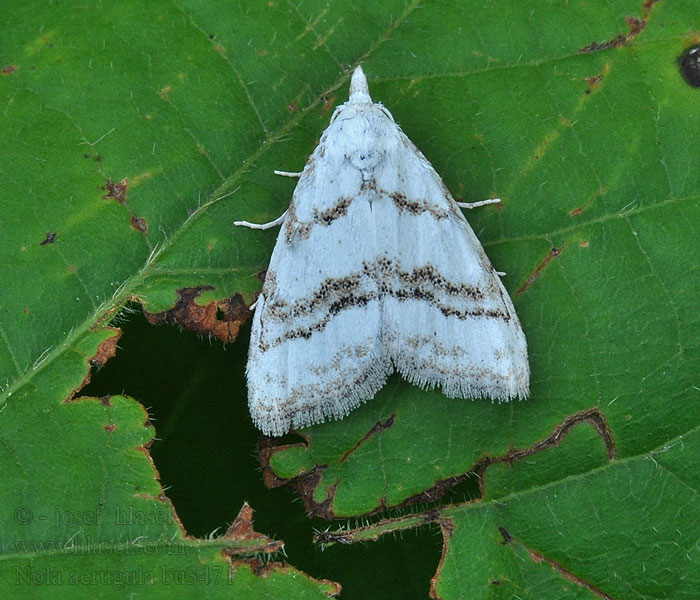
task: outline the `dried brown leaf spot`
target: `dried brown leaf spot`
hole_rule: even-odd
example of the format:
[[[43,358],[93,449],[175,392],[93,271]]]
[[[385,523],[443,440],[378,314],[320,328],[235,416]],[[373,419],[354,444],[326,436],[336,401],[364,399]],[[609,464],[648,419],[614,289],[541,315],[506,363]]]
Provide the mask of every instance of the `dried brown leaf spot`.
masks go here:
[[[552,259],[559,256],[562,252],[562,248],[552,247],[549,253],[535,269],[525,282],[515,291],[516,295],[525,292],[538,277]]]
[[[589,45],[579,49],[579,53],[586,53],[620,47],[625,45],[632,41],[647,25],[647,17],[650,10],[657,0],[648,0],[644,6],[644,18],[628,16],[624,19],[629,27],[629,31],[623,34],[619,34],[611,39],[599,43],[594,41]]]
[[[224,550],[224,555],[231,556],[241,553],[259,552],[272,553],[280,550],[283,546],[283,542],[273,540],[267,536],[254,530],[253,525],[253,508],[245,502],[241,508],[235,520],[227,530],[223,538],[235,542],[255,542],[254,546],[247,546],[244,548],[228,548]]]
[[[330,98],[326,99],[323,106],[321,110],[322,114],[326,113],[332,108],[336,101],[336,96],[331,96]]]
[[[592,92],[598,85],[603,78],[603,74],[598,74],[597,76],[585,78],[585,80],[589,87],[588,88],[585,93],[590,95]]]
[[[111,336],[101,341],[98,346],[95,354],[88,359],[88,367],[84,378],[78,387],[71,392],[65,400],[65,402],[71,402],[79,391],[85,387],[91,381],[91,375],[90,366],[96,366],[101,367],[111,358],[116,355],[117,343],[122,333],[121,329],[112,327],[106,327],[105,330],[112,332]],[[105,404],[105,399],[101,398],[102,403]],[[108,400],[106,405],[111,405]]]
[[[57,232],[47,232],[45,239],[44,239],[39,245],[43,246],[49,244],[51,244],[55,242],[57,236]]]
[[[104,340],[99,344],[95,355],[90,358],[90,364],[101,367],[110,359],[116,355],[117,347],[117,343],[120,338],[122,333],[121,329],[115,328],[108,328],[114,332],[112,336]]]
[[[179,297],[173,308],[167,311],[156,313],[143,312],[151,324],[173,323],[201,335],[213,336],[226,343],[233,342],[237,337],[240,326],[250,316],[250,311],[242,296],[238,294],[220,301],[212,301],[203,306],[196,303],[197,299],[203,291],[214,290],[213,286],[200,286],[189,288],[184,288],[177,290]]]
[[[148,233],[148,227],[147,223],[145,219],[141,217],[131,216],[130,219],[131,226],[136,230],[140,232],[145,235]]]
[[[320,502],[315,499],[315,492],[322,479],[323,472],[328,465],[317,465],[309,472],[303,473],[296,477],[289,479],[278,477],[270,466],[271,457],[276,453],[302,444],[273,445],[276,438],[261,436],[258,446],[259,459],[263,472],[263,480],[267,488],[273,488],[288,485],[294,489],[302,500],[309,515],[318,516],[330,521],[337,518],[333,511],[334,502],[339,482],[334,483],[327,488],[325,498]],[[338,462],[343,462],[361,446],[378,433],[390,428],[394,425],[397,414],[393,414],[384,422],[378,421],[355,445],[344,453]],[[386,503],[383,499],[375,512],[379,512],[384,509]]]
[[[104,199],[113,199],[121,204],[125,204],[127,191],[128,186],[126,177],[119,182],[114,182],[108,179],[103,189],[106,189],[108,193],[103,196]]]

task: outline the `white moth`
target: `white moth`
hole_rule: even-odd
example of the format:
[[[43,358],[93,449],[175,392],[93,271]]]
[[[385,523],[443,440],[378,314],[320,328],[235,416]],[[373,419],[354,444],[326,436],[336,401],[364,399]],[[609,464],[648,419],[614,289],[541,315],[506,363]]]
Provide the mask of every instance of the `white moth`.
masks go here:
[[[389,375],[397,370],[407,381],[429,389],[439,385],[446,396],[464,398],[488,397],[501,401],[529,395],[529,371],[525,338],[511,300],[459,207],[469,208],[499,200],[471,204],[457,203],[429,162],[400,129],[385,106],[371,101],[364,71],[358,66],[351,79],[349,101],[338,107],[302,173],[275,173],[300,177],[288,209],[278,220],[261,225],[240,221],[235,224],[264,229],[282,223],[262,290],[255,305],[247,370],[250,412],[257,427],[269,435],[278,435],[331,418],[341,418],[381,389]]]

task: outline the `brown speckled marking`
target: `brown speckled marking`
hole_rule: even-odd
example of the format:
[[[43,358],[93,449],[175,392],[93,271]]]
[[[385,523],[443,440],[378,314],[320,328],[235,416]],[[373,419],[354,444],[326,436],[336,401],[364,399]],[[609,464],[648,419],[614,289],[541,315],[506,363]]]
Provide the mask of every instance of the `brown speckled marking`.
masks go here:
[[[326,365],[315,365],[310,367],[310,371],[320,378],[328,377],[329,373],[336,375],[342,367],[343,359],[361,360],[371,355],[373,350],[372,345],[356,345],[354,346],[346,345],[339,348],[333,357],[332,361]]]
[[[400,212],[406,212],[413,215],[428,213],[438,220],[446,219],[461,213],[457,209],[452,197],[442,181],[440,181],[448,208],[444,208],[432,204],[425,199],[418,199],[408,198],[405,193],[398,191],[390,191],[378,188],[374,178],[360,182],[358,194],[375,193],[381,198],[389,198]],[[347,215],[348,209],[353,200],[353,196],[340,196],[334,205],[322,211],[314,208],[313,218],[308,221],[300,221],[295,208],[296,192],[289,207],[287,217],[285,221],[285,240],[289,245],[297,238],[308,239],[313,228],[317,225],[328,226],[336,220]],[[304,170],[306,174],[311,173],[315,164],[313,154]]]
[[[291,202],[285,224],[285,239],[287,244],[291,244],[296,237],[308,239],[311,231],[315,225],[329,226],[336,220],[346,215],[349,207],[353,200],[350,196],[340,196],[336,204],[325,210],[320,211],[314,207],[312,220],[303,222],[299,220],[296,211],[294,202]]]
[[[268,339],[263,328],[259,341],[259,350],[264,352],[288,340],[297,339],[309,339],[315,332],[324,330],[334,316],[350,308],[367,306],[370,302],[379,301],[386,297],[391,297],[399,301],[418,300],[428,302],[448,317],[452,316],[462,320],[473,318],[498,319],[508,322],[513,317],[502,309],[488,309],[481,304],[495,295],[491,287],[484,290],[469,285],[452,283],[439,273],[435,267],[429,264],[408,271],[402,270],[388,257],[380,257],[375,264],[363,263],[362,270],[339,278],[326,278],[313,293],[290,304],[282,299],[275,298],[274,281],[266,284],[265,297],[271,300],[265,308],[265,318],[280,323],[293,323],[307,316],[317,314],[318,318],[312,323],[301,324],[288,330],[279,337]],[[446,296],[457,301],[469,302],[470,307],[459,307],[448,305],[440,300]]]
[[[429,283],[436,289],[450,296],[459,297],[467,297],[473,300],[484,300],[484,291],[476,287],[464,284],[453,284],[440,274],[438,270],[430,263],[424,266],[415,268],[412,272],[397,270],[396,274],[400,282],[406,287],[417,286]]]
[[[386,192],[381,189],[380,193],[385,194],[392,199],[396,206],[401,211],[405,211],[415,215],[428,212],[435,218],[439,220],[449,217],[451,211],[428,204],[425,200],[408,200],[404,193],[396,192]]]
[[[312,154],[307,161],[307,162],[304,168],[303,173],[307,176],[309,176],[315,169],[315,156],[316,155]]]
[[[360,187],[360,192],[365,192],[369,191],[378,192],[377,186],[376,185],[376,181],[373,179],[366,181],[363,180]]]
[[[360,293],[363,286],[372,290],[377,286],[379,293],[374,296],[388,295],[407,300],[411,290],[415,290],[415,298],[427,293],[435,294],[424,288],[428,285],[434,290],[455,298],[467,298],[473,301],[481,301],[491,296],[493,291],[488,287],[486,295],[479,287],[463,284],[454,284],[441,275],[434,266],[429,264],[407,271],[399,269],[390,258],[384,256],[378,258],[376,264],[363,263],[361,272],[352,273],[341,278],[329,278],[323,281],[317,290],[308,297],[299,299],[291,306],[279,299],[268,307],[269,316],[282,320],[292,319],[317,312],[319,308],[331,305],[339,306],[347,303],[343,296],[348,297]],[[396,288],[392,283],[392,279],[397,279],[399,284]]]
[[[372,362],[367,369],[339,374],[343,379],[343,386],[339,387],[335,377],[325,385],[319,382],[292,388],[286,397],[268,398],[264,405],[258,407],[259,411],[265,414],[274,415],[276,419],[280,419],[294,426],[298,423],[321,422],[326,417],[333,414],[338,415],[338,394],[346,388],[353,391],[353,397],[341,405],[343,414],[347,414],[369,396],[374,395],[383,385],[388,375],[393,370],[389,358],[379,356],[377,361]],[[308,403],[308,398],[315,398],[314,403]],[[261,418],[258,414],[258,420],[265,421],[266,417]]]
[[[273,290],[276,288],[277,282],[277,275],[271,268],[265,271],[263,280],[265,285],[265,289]]]
[[[283,227],[284,226],[285,240],[288,245],[291,244],[297,234],[299,227],[299,223],[296,209],[296,205],[293,198],[289,205]]]

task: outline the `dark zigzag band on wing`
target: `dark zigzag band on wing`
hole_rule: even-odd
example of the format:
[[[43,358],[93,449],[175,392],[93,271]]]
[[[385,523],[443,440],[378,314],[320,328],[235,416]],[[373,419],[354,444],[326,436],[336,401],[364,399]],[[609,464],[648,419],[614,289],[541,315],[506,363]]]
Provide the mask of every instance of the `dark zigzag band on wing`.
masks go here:
[[[481,301],[492,296],[496,285],[480,287],[464,284],[454,284],[441,275],[435,266],[428,264],[409,271],[403,271],[396,267],[394,261],[386,257],[379,257],[374,265],[363,262],[362,271],[337,278],[327,278],[320,284],[319,288],[308,297],[301,298],[291,305],[282,301],[276,301],[267,306],[267,318],[278,318],[282,320],[295,318],[317,312],[319,306],[338,300],[343,296],[360,290],[363,282],[368,278],[381,292],[391,292],[388,283],[395,277],[402,286],[412,288],[429,285],[434,290],[454,298],[467,298],[473,301]],[[276,276],[269,271],[265,279],[270,281],[270,287],[274,290],[276,283]]]
[[[298,218],[295,206],[294,197],[290,204],[284,226],[285,239],[288,244],[292,243],[295,238],[308,239],[311,231],[316,225],[329,226],[335,221],[346,215],[350,205],[354,200],[352,196],[340,196],[335,204],[324,210],[320,211],[314,207],[312,219],[303,221]],[[440,220],[447,218],[455,213],[451,210],[445,209],[429,203],[425,199],[414,200],[408,199],[405,194],[397,191],[393,192],[374,188],[374,181],[360,186],[360,192],[371,191],[383,198],[389,198],[401,212],[407,212],[414,215],[425,213],[430,213],[435,219]],[[445,189],[446,199],[450,204],[455,202]]]
[[[260,351],[264,352],[290,339],[309,339],[316,331],[322,331],[334,316],[349,308],[365,306],[371,302],[386,297],[392,297],[400,301],[419,300],[427,302],[442,312],[446,317],[454,316],[461,320],[472,318],[498,319],[509,322],[513,316],[501,309],[488,309],[478,305],[485,299],[491,299],[495,296],[502,298],[501,291],[494,282],[479,288],[464,284],[454,284],[441,275],[436,268],[428,264],[409,271],[403,271],[396,267],[391,259],[382,256],[374,265],[363,263],[363,270],[340,278],[328,278],[309,296],[290,303],[280,300],[274,300],[264,306],[264,320],[280,323],[288,323],[310,314],[319,315],[312,323],[293,327],[273,339],[268,339],[269,327],[262,329],[259,344]],[[446,297],[470,302],[473,306],[467,309],[460,309],[440,301]],[[274,298],[276,279],[272,273],[270,284],[264,292],[267,297]]]
[[[289,245],[296,236],[307,240],[314,226],[319,225],[328,226],[336,220],[347,214],[347,210],[354,199],[348,196],[340,196],[336,204],[323,211],[314,208],[313,213],[313,219],[309,221],[300,221],[297,216],[294,200],[294,198],[290,204],[284,225],[285,239]]]

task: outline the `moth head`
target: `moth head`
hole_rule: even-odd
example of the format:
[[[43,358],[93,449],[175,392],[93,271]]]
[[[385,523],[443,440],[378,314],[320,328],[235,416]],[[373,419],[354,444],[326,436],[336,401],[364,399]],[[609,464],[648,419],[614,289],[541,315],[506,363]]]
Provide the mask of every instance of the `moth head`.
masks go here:
[[[361,66],[357,66],[351,78],[348,101],[337,108],[332,115],[331,124],[338,118],[341,113],[345,113],[344,118],[349,118],[363,113],[369,115],[373,112],[378,111],[393,122],[393,118],[391,114],[382,104],[373,102],[369,93],[367,79]]]
[[[349,98],[349,102],[354,103],[367,103],[371,104],[372,102],[369,92],[367,80],[363,70],[361,66],[358,66],[353,73],[350,84]]]

